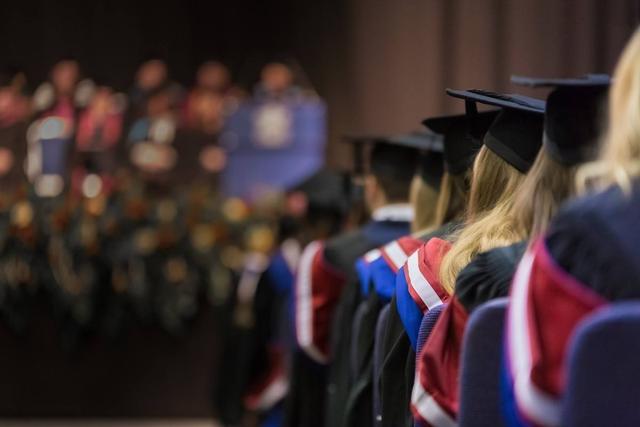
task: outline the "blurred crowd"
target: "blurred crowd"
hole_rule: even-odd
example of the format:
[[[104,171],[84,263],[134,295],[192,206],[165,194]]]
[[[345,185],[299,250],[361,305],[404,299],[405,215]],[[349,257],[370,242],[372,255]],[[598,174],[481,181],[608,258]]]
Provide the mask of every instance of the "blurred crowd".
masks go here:
[[[40,197],[55,197],[68,190],[74,193],[110,192],[115,178],[126,169],[134,168],[150,180],[175,186],[185,182],[191,183],[196,175],[216,174],[225,167],[224,151],[216,148],[225,121],[249,94],[232,83],[230,71],[224,64],[214,61],[205,62],[198,68],[193,86],[188,89],[171,80],[166,63],[160,59],[150,59],[141,64],[135,75],[134,84],[126,94],[93,81],[82,74],[80,65],[74,58],[59,60],[50,70],[49,79],[30,92],[30,87],[24,74],[8,68],[0,74],[0,113],[2,130],[0,168],[3,189],[22,184],[23,173]],[[277,98],[290,96],[295,90],[293,72],[287,64],[273,62],[263,68],[260,81],[255,89],[255,97]],[[86,174],[95,174],[104,179],[99,190],[84,180]],[[56,142],[41,145],[43,140]]]
[[[240,198],[224,196],[219,180],[227,164],[227,149],[220,141],[227,121],[246,105],[294,105],[298,99],[316,97],[297,87],[292,66],[284,62],[266,63],[253,90],[243,90],[232,83],[230,70],[221,62],[207,61],[197,69],[193,86],[188,89],[171,79],[166,62],[154,56],[141,64],[127,94],[89,79],[74,58],[63,58],[52,66],[47,81],[35,86],[22,73],[6,67],[0,74],[0,311],[14,332],[26,332],[33,309],[44,299],[58,320],[68,346],[74,347],[93,331],[117,337],[130,319],[159,324],[171,334],[183,333],[203,298],[218,306],[226,302],[234,272],[241,267],[245,250],[269,251],[283,204],[276,196],[257,207]]]

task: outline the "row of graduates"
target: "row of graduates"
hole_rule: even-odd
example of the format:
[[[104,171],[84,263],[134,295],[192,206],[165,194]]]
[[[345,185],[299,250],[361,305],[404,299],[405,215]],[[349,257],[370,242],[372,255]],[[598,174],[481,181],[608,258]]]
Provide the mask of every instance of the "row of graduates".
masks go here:
[[[566,383],[566,351],[579,322],[615,301],[638,298],[638,194],[637,182],[640,138],[637,128],[640,97],[640,32],[636,33],[623,53],[613,78],[595,74],[571,79],[511,78],[515,84],[552,89],[545,100],[482,90],[447,90],[448,95],[465,102],[464,115],[429,118],[423,122],[430,132],[396,137],[354,139],[355,144],[370,146],[369,164],[363,178],[364,198],[372,218],[362,226],[330,237],[336,226],[298,238],[298,243],[311,240],[285,268],[276,268],[285,248],[255,271],[255,292],[271,295],[255,306],[268,307],[268,316],[254,320],[269,330],[256,331],[255,359],[237,394],[244,397],[244,406],[263,415],[263,425],[320,426],[454,426],[458,424],[462,340],[470,313],[491,299],[509,297],[501,388],[504,422],[509,425],[559,426],[561,401]],[[266,302],[274,295],[291,303],[284,321]],[[441,311],[428,336],[420,335],[421,326],[430,311]],[[238,421],[223,414],[222,420],[231,424]],[[286,280],[280,280],[274,270],[285,272]]]
[[[188,93],[169,78],[166,64],[155,58],[142,63],[128,97],[82,78],[78,64],[74,59],[63,59],[52,68],[49,79],[29,95],[23,74],[7,70],[0,75],[0,315],[14,333],[29,333],[30,320],[43,299],[50,306],[67,345],[76,347],[94,333],[118,338],[134,320],[157,325],[172,335],[185,335],[203,300],[218,306],[224,304],[237,262],[245,249],[270,246],[274,207],[251,210],[243,200],[225,198],[219,193],[217,176],[225,166],[225,154],[218,140],[225,119],[244,95],[232,87],[228,70],[220,63],[208,62],[199,69],[196,84]],[[291,73],[282,63],[266,66],[256,97],[286,97],[291,85]]]

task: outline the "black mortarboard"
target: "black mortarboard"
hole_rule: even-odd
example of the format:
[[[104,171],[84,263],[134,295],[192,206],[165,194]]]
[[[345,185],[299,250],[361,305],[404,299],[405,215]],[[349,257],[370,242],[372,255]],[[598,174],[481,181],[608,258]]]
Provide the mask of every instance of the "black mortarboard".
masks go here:
[[[364,146],[370,146],[368,161],[369,167],[369,171],[375,175],[378,174],[396,175],[399,180],[402,179],[411,178],[415,172],[417,164],[417,154],[418,150],[415,146],[416,140],[415,138],[411,140],[399,137],[367,135],[369,136],[346,136],[344,140],[354,145],[354,155],[355,171],[357,175],[360,172],[364,171]]]
[[[306,197],[309,211],[319,211],[326,212],[330,211],[344,213],[348,207],[348,195],[344,183],[344,177],[337,173],[327,169],[321,169],[293,188],[290,192],[294,193],[298,192],[303,193]]]
[[[412,133],[392,136],[385,140],[394,145],[407,146],[405,147],[414,148],[420,150],[442,152],[443,148],[443,137],[440,135],[435,133],[423,131],[417,131]]]
[[[547,99],[544,123],[544,135],[543,140],[545,148],[554,159],[563,164],[570,166],[591,160],[596,156],[602,102],[607,93],[611,81],[608,75],[588,75],[580,78],[561,79],[557,78],[549,79],[522,77],[515,76],[511,78],[513,83],[536,87],[555,87]]]
[[[443,147],[444,163],[447,171],[452,174],[459,174],[470,168],[476,155],[482,144],[482,139],[487,130],[497,115],[498,111],[476,112],[471,111],[467,114],[436,117],[427,119],[422,122],[429,129],[443,136]]]
[[[607,86],[610,84],[611,80],[610,76],[605,74],[588,74],[583,76],[572,78],[539,78],[513,75],[511,78],[512,83],[523,86],[538,87],[567,87],[590,86]]]
[[[348,135],[343,137],[343,141],[351,144],[353,148],[352,159],[354,165],[353,170],[354,175],[361,176],[365,173],[365,147],[373,144],[381,139],[380,137],[371,135]]]
[[[390,143],[417,149],[421,151],[419,162],[419,172],[423,181],[435,188],[439,188],[444,170],[443,149],[443,136],[441,135],[426,131],[419,131],[408,134],[400,135],[389,138]]]
[[[526,173],[533,163],[542,144],[543,124],[543,114],[545,110],[545,101],[521,95],[511,94],[502,94],[476,89],[464,91],[447,89],[447,93],[451,96],[466,100],[503,108],[485,134],[483,142],[488,148],[522,173]]]

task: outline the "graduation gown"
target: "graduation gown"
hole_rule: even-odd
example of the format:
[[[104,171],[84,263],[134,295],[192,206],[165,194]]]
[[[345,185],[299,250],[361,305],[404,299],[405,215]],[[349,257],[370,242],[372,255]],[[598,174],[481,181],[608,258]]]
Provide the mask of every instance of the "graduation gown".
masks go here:
[[[226,424],[234,425],[240,423],[245,410],[264,416],[282,416],[275,413],[287,393],[289,385],[287,371],[286,350],[288,346],[289,335],[288,303],[293,283],[293,270],[295,261],[284,255],[283,245],[266,261],[263,254],[253,254],[249,258],[239,282],[231,315],[232,321],[225,329],[225,345],[219,370],[220,385],[216,392],[215,401],[219,418]]]
[[[368,282],[361,282],[361,288],[365,298],[358,307],[355,320],[352,326],[352,345],[350,350],[352,385],[348,395],[345,418],[346,424],[350,426],[372,425],[375,417],[373,410],[373,387],[374,383],[373,358],[376,328],[379,314],[382,308],[389,303],[395,288],[395,276],[410,255],[421,246],[422,242],[411,237],[405,236],[369,253],[358,262],[359,271],[370,271],[359,275]]]
[[[357,258],[370,250],[396,239],[409,233],[409,221],[397,221],[383,220],[373,221],[354,233],[339,237],[328,243],[324,251],[324,259],[328,267],[335,271],[339,271],[342,279],[333,283],[327,282],[327,287],[339,292],[332,292],[332,302],[326,307],[331,309],[331,315],[325,317],[327,322],[323,325],[329,327],[330,332],[324,333],[327,361],[329,347],[333,356],[330,364],[325,415],[325,426],[338,426],[344,419],[347,398],[351,382],[349,375],[349,359],[352,336],[350,327],[353,323],[353,317],[358,305],[362,300],[362,295],[355,268]]]
[[[427,425],[443,427],[455,424],[459,406],[459,393],[458,382],[463,338],[469,314],[475,308],[493,298],[507,295],[516,265],[526,248],[527,242],[521,242],[510,246],[499,248],[480,254],[466,267],[460,273],[456,281],[455,296],[444,309],[437,323],[418,357],[415,385],[416,393],[423,396],[422,400],[430,399],[430,404],[421,408],[414,404],[414,411],[419,419]]]
[[[517,264],[526,250],[528,242],[524,241],[505,247],[497,248],[477,255],[459,274],[456,280],[455,295],[465,310],[469,314],[479,306],[493,299],[508,296],[510,287]]]
[[[380,419],[376,424],[391,427],[401,426],[412,427],[414,422],[410,409],[411,395],[415,373],[415,350],[405,328],[404,318],[412,314],[416,316],[417,326],[424,315],[415,303],[406,304],[408,292],[404,275],[398,275],[396,279],[402,281],[400,286],[396,285],[395,292],[390,302],[390,310],[382,345],[382,364],[380,378],[378,379],[381,398],[381,408]],[[456,222],[452,222],[430,233],[418,237],[420,241],[427,242],[433,237],[441,238],[452,233],[460,224]],[[398,303],[398,292],[402,292],[401,303],[399,307]],[[417,327],[414,335],[417,337]]]
[[[286,426],[306,426],[325,425],[324,417],[327,392],[328,370],[327,364],[331,354],[337,354],[331,346],[331,332],[333,323],[350,325],[351,321],[342,320],[346,314],[337,308],[339,299],[345,305],[354,300],[350,306],[356,306],[355,302],[359,301],[359,289],[354,265],[358,257],[370,250],[408,233],[410,222],[402,220],[379,220],[370,222],[359,229],[336,237],[326,242],[312,242],[304,250],[299,263],[294,290],[294,298],[293,309],[297,350],[294,354],[292,377],[293,381],[287,404]]]
[[[524,256],[518,267],[512,286],[505,341],[505,360],[503,374],[504,411],[510,425],[556,426],[560,424],[560,403],[565,381],[565,357],[569,342],[577,325],[590,314],[612,301],[640,298],[640,252],[637,247],[640,230],[637,214],[640,210],[640,186],[635,181],[631,195],[625,194],[615,186],[601,193],[572,202],[556,216],[546,237],[538,241]]]

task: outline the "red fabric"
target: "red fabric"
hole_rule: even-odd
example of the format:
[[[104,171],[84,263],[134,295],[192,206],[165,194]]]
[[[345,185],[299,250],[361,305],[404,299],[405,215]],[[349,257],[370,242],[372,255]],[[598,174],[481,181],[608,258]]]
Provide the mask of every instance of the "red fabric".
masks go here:
[[[277,401],[281,399],[280,393],[274,393],[272,387],[276,382],[286,380],[286,372],[284,360],[284,352],[282,348],[275,346],[271,346],[268,350],[268,363],[266,371],[256,379],[253,383],[249,385],[247,392],[244,398],[244,404],[247,409],[251,410],[270,409],[267,407],[263,407],[263,405],[273,399]]]
[[[91,149],[92,141],[94,137],[95,131],[99,126],[103,127],[98,149],[103,150],[115,146],[119,140],[122,129],[122,117],[118,114],[110,114],[99,120],[95,116],[90,109],[81,114],[78,123],[76,142],[79,151],[85,151]]]
[[[423,388],[431,395],[441,408],[453,418],[456,417],[459,407],[459,395],[458,384],[460,358],[464,332],[468,316],[464,308],[456,298],[452,298],[444,309],[426,342],[420,355],[417,370],[419,379]]]
[[[423,242],[410,236],[405,236],[398,239],[392,243],[397,243],[403,251],[405,255],[405,261],[408,256],[412,254],[420,248],[423,244]],[[381,250],[382,255],[386,262],[395,274],[402,267],[402,265],[397,265],[390,257],[386,250],[390,245],[385,245]]]
[[[529,281],[527,308],[528,322],[532,361],[532,381],[542,390],[558,397],[565,386],[565,376],[564,361],[570,339],[578,323],[595,310],[607,303],[603,298],[564,272],[551,258],[543,244],[539,242],[535,250],[535,257]]]
[[[313,340],[316,347],[325,355],[329,356],[330,336],[331,327],[334,312],[346,281],[344,275],[328,264],[324,257],[324,251],[319,251],[314,258],[312,268],[312,301],[313,323]]]
[[[422,245],[417,251],[419,272],[428,283],[431,288],[437,293],[443,303],[451,297],[448,293],[442,286],[439,275],[439,272],[442,260],[452,246],[450,242],[437,238],[432,238],[427,243]],[[418,292],[417,289],[424,284],[414,282],[407,267],[405,267],[405,277],[407,282],[410,295],[424,314],[429,309]]]
[[[75,110],[71,99],[67,97],[60,97],[57,102],[53,107],[43,114],[42,118],[53,117],[61,117],[64,119],[68,120],[70,128],[74,126],[74,122]]]

